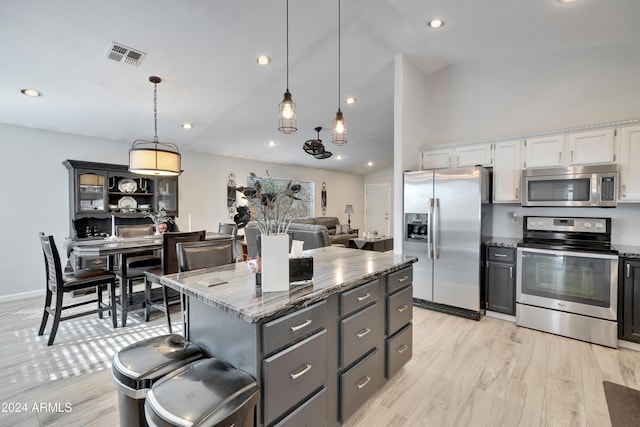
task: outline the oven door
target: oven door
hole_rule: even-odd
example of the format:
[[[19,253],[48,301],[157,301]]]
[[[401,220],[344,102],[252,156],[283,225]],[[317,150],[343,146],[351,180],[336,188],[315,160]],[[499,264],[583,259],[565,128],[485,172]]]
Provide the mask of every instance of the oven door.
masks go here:
[[[552,309],[610,320],[617,321],[618,255],[608,254],[527,248],[517,248],[517,265],[516,300],[519,303]]]

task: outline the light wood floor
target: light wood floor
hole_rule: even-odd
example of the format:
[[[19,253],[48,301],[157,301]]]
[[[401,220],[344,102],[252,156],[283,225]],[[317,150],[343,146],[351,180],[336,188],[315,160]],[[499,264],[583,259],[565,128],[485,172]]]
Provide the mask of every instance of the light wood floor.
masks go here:
[[[350,427],[395,426],[609,426],[610,422],[602,384],[606,380],[640,389],[640,352],[623,349],[616,350],[518,327],[507,321],[484,317],[478,322],[414,307],[414,344],[412,360],[347,422]],[[116,390],[111,378],[111,357],[120,348],[147,337],[168,333],[161,313],[146,324],[134,316],[126,328],[112,329],[108,320],[90,316],[61,323],[54,346],[46,347],[47,336],[36,336],[40,320],[42,298],[0,304],[0,414],[0,426],[118,426]],[[180,332],[179,315],[174,315],[174,331]]]

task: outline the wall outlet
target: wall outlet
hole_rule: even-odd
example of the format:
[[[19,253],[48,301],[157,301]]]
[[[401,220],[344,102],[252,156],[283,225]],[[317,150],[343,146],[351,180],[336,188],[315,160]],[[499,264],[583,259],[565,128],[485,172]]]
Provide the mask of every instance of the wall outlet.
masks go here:
[[[511,212],[511,222],[514,224],[519,224],[520,222],[520,218],[517,212]]]

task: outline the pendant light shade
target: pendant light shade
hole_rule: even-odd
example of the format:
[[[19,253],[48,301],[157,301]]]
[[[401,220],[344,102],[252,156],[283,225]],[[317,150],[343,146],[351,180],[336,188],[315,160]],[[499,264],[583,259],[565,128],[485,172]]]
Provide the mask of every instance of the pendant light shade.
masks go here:
[[[347,125],[340,108],[341,98],[341,76],[340,72],[341,66],[341,29],[340,31],[341,23],[341,2],[338,0],[338,109],[332,127],[332,144],[339,146],[347,145]]]
[[[181,173],[181,157],[177,145],[170,143],[162,143],[158,141],[157,130],[157,84],[161,82],[160,78],[156,76],[151,76],[148,80],[154,84],[154,137],[153,141],[141,140],[135,140],[129,152],[129,171],[139,174],[145,175],[176,176]]]
[[[286,83],[287,87],[282,101],[279,105],[278,119],[279,125],[278,129],[281,133],[288,134],[292,134],[297,131],[296,104],[293,102],[291,94],[288,87],[289,79],[289,7],[288,9],[289,2],[286,0]]]

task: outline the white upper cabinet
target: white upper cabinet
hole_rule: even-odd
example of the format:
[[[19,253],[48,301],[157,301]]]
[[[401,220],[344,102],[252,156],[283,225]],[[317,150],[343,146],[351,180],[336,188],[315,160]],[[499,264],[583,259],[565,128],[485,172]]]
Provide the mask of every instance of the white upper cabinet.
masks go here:
[[[640,202],[640,164],[640,125],[620,128],[619,137],[620,146],[619,157],[620,178],[619,197],[619,202]]]
[[[607,163],[615,163],[615,147],[614,143],[615,129],[603,129],[599,130],[569,134],[567,140],[567,165],[577,165]]]
[[[553,135],[526,139],[525,144],[525,168],[560,167],[567,166],[610,163],[615,163],[615,129],[609,128],[592,131],[588,131],[563,135]]]
[[[564,135],[553,135],[541,137],[531,138],[525,141],[525,168],[559,167],[563,165],[564,141]]]
[[[479,165],[487,167],[492,165],[492,144],[475,144],[471,145],[456,147],[454,148],[455,162],[455,167],[462,167],[477,166]]]
[[[422,170],[438,169],[454,167],[464,167],[480,165],[487,167],[492,165],[492,144],[475,144],[456,147],[430,150],[422,152]]]
[[[522,154],[523,140],[498,142],[494,144],[493,175],[493,203],[520,203],[521,199],[521,178],[523,163]]]
[[[453,149],[449,148],[444,149],[439,149],[426,151],[422,152],[422,170],[438,169],[445,168],[453,167],[452,159],[453,157]]]

